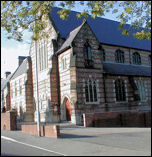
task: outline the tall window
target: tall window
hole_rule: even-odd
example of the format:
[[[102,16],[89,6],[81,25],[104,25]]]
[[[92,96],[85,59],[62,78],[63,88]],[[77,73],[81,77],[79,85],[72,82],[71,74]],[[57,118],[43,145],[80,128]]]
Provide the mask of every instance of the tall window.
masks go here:
[[[97,102],[97,90],[96,81],[94,81],[90,79],[88,80],[86,80],[85,83],[85,92],[86,102]]]
[[[149,65],[151,65],[151,55],[147,56],[150,58],[148,58],[149,62]]]
[[[11,88],[11,98],[13,98],[13,90]]]
[[[47,45],[47,41],[48,40],[44,39],[40,41],[39,40],[38,47],[39,61],[39,70],[41,71],[47,68],[48,66],[48,58]]]
[[[15,81],[15,96],[17,96],[17,83]]]
[[[115,59],[117,63],[124,63],[124,52],[119,49],[117,51],[116,49],[115,55]]]
[[[22,95],[22,86],[20,84],[20,95]]]
[[[21,78],[19,81],[19,92],[21,96],[22,94],[22,87],[21,82],[22,84]]]
[[[17,88],[15,88],[15,96],[17,96]]]
[[[118,79],[115,81],[115,85],[116,97],[116,101],[126,101],[126,97],[125,88],[124,81],[120,79]]]
[[[138,80],[136,83],[137,85],[139,96],[141,101],[145,100],[146,98],[145,84],[144,83],[142,80]]]
[[[141,58],[139,53],[137,52],[136,51],[133,55],[133,64],[141,64]]]
[[[87,41],[84,45],[84,53],[85,63],[85,67],[92,68],[93,66],[92,52],[91,47],[88,42],[88,39]]]
[[[61,59],[62,70],[68,69],[67,68],[67,64],[66,57],[63,56]]]

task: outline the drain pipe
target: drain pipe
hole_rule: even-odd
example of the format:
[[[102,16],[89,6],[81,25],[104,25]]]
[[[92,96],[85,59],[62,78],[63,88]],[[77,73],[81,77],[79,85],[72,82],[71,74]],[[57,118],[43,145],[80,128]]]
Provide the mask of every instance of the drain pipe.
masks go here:
[[[104,93],[105,107],[105,111],[108,111],[107,96],[106,95],[106,89],[105,85],[106,73],[103,73],[103,85]]]
[[[59,82],[60,84],[59,79],[59,75],[58,62],[58,56],[59,55],[55,54],[56,62],[56,69],[57,83],[57,92],[58,98],[58,102],[59,106],[61,101],[60,100],[60,87]]]
[[[132,64],[131,55],[131,49],[129,47],[129,63]]]

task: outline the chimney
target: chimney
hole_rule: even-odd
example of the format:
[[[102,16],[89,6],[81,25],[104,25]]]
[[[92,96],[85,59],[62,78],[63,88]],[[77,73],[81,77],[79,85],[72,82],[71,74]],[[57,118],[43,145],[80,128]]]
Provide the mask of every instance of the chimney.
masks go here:
[[[11,72],[7,72],[9,71],[5,72],[5,78],[7,78],[10,73],[11,75]]]
[[[27,56],[19,56],[18,59],[18,65],[20,66],[25,58],[27,58]]]

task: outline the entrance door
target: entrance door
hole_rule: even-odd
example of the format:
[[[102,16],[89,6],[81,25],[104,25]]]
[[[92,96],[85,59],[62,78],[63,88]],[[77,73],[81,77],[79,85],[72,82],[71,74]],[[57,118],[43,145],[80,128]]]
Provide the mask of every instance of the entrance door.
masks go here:
[[[65,104],[66,108],[66,117],[67,121],[71,121],[71,106],[69,101],[68,98]]]

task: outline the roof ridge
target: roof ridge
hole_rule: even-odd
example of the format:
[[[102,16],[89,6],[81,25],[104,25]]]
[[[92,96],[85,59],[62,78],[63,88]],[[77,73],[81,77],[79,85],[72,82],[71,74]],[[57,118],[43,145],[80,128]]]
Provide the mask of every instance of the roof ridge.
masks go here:
[[[136,49],[141,50],[151,51],[151,41],[147,40],[139,40],[134,37],[133,34],[136,30],[133,28],[131,28],[129,36],[126,36],[122,35],[122,30],[120,30],[119,31],[118,26],[120,22],[109,19],[104,18],[102,17],[98,17],[95,19],[94,19],[89,15],[87,19],[87,22],[90,27],[94,33],[99,42],[103,44],[108,44],[112,46],[119,46],[123,47]],[[50,14],[50,18],[55,28],[59,33],[61,37],[62,38],[66,39],[68,38],[70,33],[72,33],[77,30],[82,23],[83,19],[86,19],[83,17],[79,19],[76,17],[77,12],[72,10],[67,20],[62,20],[58,14],[57,13],[58,10],[63,8],[54,7],[51,12]],[[126,24],[125,27],[126,29],[129,25],[130,27],[130,24]]]
[[[86,21],[85,19],[81,24],[70,32],[67,38],[64,42],[56,53],[57,54],[69,47],[73,41],[80,30],[82,26],[83,26]]]

